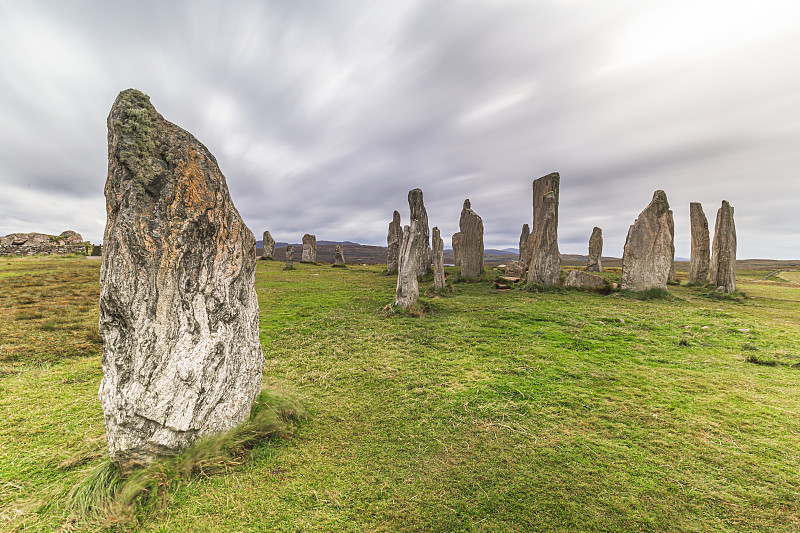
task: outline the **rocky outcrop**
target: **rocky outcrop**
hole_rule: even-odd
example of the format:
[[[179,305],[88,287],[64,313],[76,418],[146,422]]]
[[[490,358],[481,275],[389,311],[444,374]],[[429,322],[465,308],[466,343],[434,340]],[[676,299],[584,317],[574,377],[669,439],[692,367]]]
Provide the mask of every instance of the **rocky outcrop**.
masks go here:
[[[285,251],[285,270],[289,270],[294,269],[293,263],[294,255],[294,245],[287,245]]]
[[[440,234],[438,227],[434,227],[432,231],[432,253],[433,261],[434,283],[434,289],[438,290],[445,288],[444,259],[444,244]]]
[[[569,270],[566,275],[564,281],[565,288],[572,288],[582,290],[594,291],[606,293],[610,292],[611,288],[610,284],[604,279],[598,276],[579,270]]]
[[[527,224],[523,224],[520,236],[519,243],[519,261],[523,266],[523,268],[527,268],[527,265],[530,258],[530,251],[529,247],[530,231],[529,225]]]
[[[701,205],[699,202],[690,202],[690,209],[691,251],[690,261],[689,284],[704,284],[708,282],[708,278],[710,261],[710,239],[708,222]]]
[[[59,255],[75,253],[86,253],[89,244],[84,241],[81,235],[74,231],[68,230],[58,235],[51,235],[33,232],[29,233],[14,233],[0,237],[0,255],[33,255],[37,254],[54,255]]]
[[[263,234],[262,246],[263,248],[262,259],[267,260],[272,260],[274,255],[275,247],[275,241],[270,232],[265,230]]]
[[[259,310],[255,287],[256,240],[236,210],[214,156],[193,135],[162,118],[142,92],[130,89],[119,94],[108,117],[108,176],[105,188],[107,217],[100,281],[100,332],[104,341],[102,362],[103,376],[99,391],[111,459],[126,468],[179,452],[200,437],[228,430],[248,419],[253,402],[260,391],[264,358],[259,339]]]
[[[454,262],[454,266],[460,267],[462,264],[461,259],[462,233],[458,232],[452,235],[451,241],[453,253]]]
[[[652,201],[640,214],[629,229],[624,247],[621,286],[622,290],[639,292],[651,289],[659,289],[666,290],[669,273],[672,266],[674,251],[673,241],[674,229],[673,214],[669,207],[665,191],[659,190],[654,193]]]
[[[461,276],[467,278],[476,278],[480,276],[483,271],[484,263],[483,225],[481,217],[476,214],[471,208],[470,200],[466,199],[464,202],[459,222],[460,232],[461,237],[459,254],[461,270]]]
[[[412,219],[411,224],[404,226],[403,237],[400,249],[395,304],[402,309],[407,309],[416,303],[419,298],[419,289],[417,275],[420,262],[419,256],[424,248],[425,242],[421,233],[418,229],[416,220]]]
[[[736,257],[737,241],[734,220],[734,210],[727,201],[723,201],[717,213],[709,274],[709,282],[716,291],[730,294],[736,290]]]
[[[303,237],[303,255],[300,256],[300,263],[317,263],[317,236],[306,233]]]
[[[586,272],[602,272],[602,252],[603,244],[602,229],[598,227],[594,227],[589,241],[588,258],[587,266],[585,269]]]
[[[421,248],[419,252],[419,265],[417,273],[418,277],[422,277],[430,270],[432,262],[432,252],[430,244],[430,233],[427,213],[423,201],[423,194],[420,188],[415,188],[408,192],[408,200],[410,211],[410,220],[416,223],[415,227],[418,234],[422,241]]]
[[[401,219],[399,211],[393,211],[393,220],[389,225],[387,237],[387,244],[388,248],[387,253],[387,274],[395,274],[398,270],[398,263],[399,251],[402,240],[403,233],[403,229],[401,225]]]
[[[527,281],[541,284],[545,286],[553,286],[560,284],[561,262],[561,255],[558,248],[557,235],[560,175],[555,172],[533,181],[533,225],[529,240],[530,256]]]
[[[345,259],[343,252],[343,246],[340,244],[336,244],[334,254],[334,264],[331,266],[343,268],[346,267]]]

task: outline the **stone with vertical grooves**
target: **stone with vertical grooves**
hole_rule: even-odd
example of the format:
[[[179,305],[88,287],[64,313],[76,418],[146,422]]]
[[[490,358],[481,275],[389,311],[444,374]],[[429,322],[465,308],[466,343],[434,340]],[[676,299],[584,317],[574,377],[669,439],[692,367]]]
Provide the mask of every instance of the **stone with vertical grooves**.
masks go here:
[[[289,270],[293,269],[294,249],[294,245],[287,245],[285,252],[285,270]]]
[[[422,235],[417,226],[417,221],[412,219],[411,224],[404,226],[403,235],[399,255],[395,305],[403,309],[407,309],[416,303],[419,298],[419,288],[417,276],[420,262],[419,257],[425,243]]]
[[[689,284],[704,284],[708,282],[708,278],[710,261],[710,237],[708,223],[700,202],[690,202],[690,220],[691,242]]]
[[[432,253],[433,261],[434,283],[434,289],[438,290],[443,289],[445,285],[444,262],[444,244],[438,227],[434,227],[432,230]]]
[[[423,201],[423,194],[421,189],[415,188],[408,192],[408,200],[410,211],[410,221],[416,221],[416,230],[419,236],[422,240],[421,248],[419,252],[419,264],[417,273],[418,277],[422,277],[430,270],[432,262],[432,253],[430,243],[430,233],[427,213]]]
[[[345,267],[346,265],[343,252],[343,246],[340,244],[336,244],[334,252],[334,262],[333,266],[340,267]]]
[[[660,189],[654,193],[652,201],[640,214],[629,229],[624,247],[621,283],[621,289],[638,292],[654,289],[666,290],[670,270],[672,265],[674,250],[673,240],[674,230],[673,214],[669,206],[665,192]]]
[[[527,268],[528,261],[530,260],[530,251],[529,246],[530,230],[529,226],[526,222],[522,227],[519,242],[519,261],[523,266],[523,268]]]
[[[723,201],[717,213],[709,272],[709,282],[716,291],[730,294],[736,290],[736,257],[737,241],[734,220],[734,210],[727,201]]]
[[[317,252],[316,247],[316,236],[311,234],[305,234],[302,238],[302,248],[301,263],[316,263],[316,256]]]
[[[387,237],[387,274],[395,274],[398,270],[398,263],[399,249],[402,241],[403,231],[401,224],[401,219],[400,214],[396,209],[393,213],[393,220],[389,225]]]
[[[119,93],[108,116],[108,175],[105,188],[107,214],[100,279],[100,332],[104,340],[102,361],[103,377],[99,391],[111,458],[125,469],[150,462],[160,456],[177,454],[201,437],[226,431],[247,420],[261,386],[264,358],[259,340],[259,310],[255,287],[256,240],[233,205],[225,180],[213,155],[193,135],[162,118],[142,92],[131,89]]]
[[[264,230],[262,244],[263,248],[262,259],[269,260],[273,259],[274,252],[275,248],[275,241],[270,232]]]
[[[464,202],[459,222],[461,238],[459,255],[461,270],[461,276],[467,278],[476,278],[480,276],[483,271],[484,263],[483,225],[481,217],[476,214],[471,208],[470,200],[466,199]]]
[[[585,269],[586,272],[602,272],[602,258],[601,260],[603,244],[602,229],[598,227],[594,227],[589,240],[588,251],[588,259],[587,266]]]
[[[541,284],[545,286],[552,286],[560,284],[561,264],[561,255],[558,248],[557,235],[560,176],[558,172],[554,172],[533,181],[533,224],[529,240],[530,256],[527,281]]]

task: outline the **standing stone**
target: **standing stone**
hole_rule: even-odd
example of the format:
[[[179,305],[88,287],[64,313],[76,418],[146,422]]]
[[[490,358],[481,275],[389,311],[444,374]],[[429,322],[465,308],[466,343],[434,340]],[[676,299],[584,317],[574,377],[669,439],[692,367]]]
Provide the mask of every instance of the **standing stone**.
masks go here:
[[[434,288],[438,290],[445,288],[444,260],[444,244],[437,226],[432,229],[432,251],[433,261],[434,283]]]
[[[546,286],[551,286],[560,284],[561,264],[561,255],[558,248],[557,235],[560,176],[556,171],[533,181],[533,227],[529,238],[530,258],[527,282],[536,282]]]
[[[293,265],[294,249],[294,245],[287,245],[285,253],[285,270],[289,270],[294,269]]]
[[[603,245],[602,229],[598,227],[594,227],[589,241],[588,258],[588,263],[585,269],[586,272],[601,272],[603,271],[601,258]]]
[[[527,268],[527,265],[530,258],[529,240],[530,236],[530,231],[528,223],[523,224],[519,241],[519,261],[523,266],[523,268]]]
[[[408,192],[408,200],[410,211],[410,218],[412,222],[416,221],[417,232],[422,240],[419,256],[419,265],[417,273],[418,277],[424,276],[430,269],[432,261],[432,253],[430,243],[430,233],[427,213],[423,201],[423,194],[420,188],[416,188]]]
[[[256,240],[232,203],[225,180],[213,155],[193,135],[162,118],[144,93],[130,89],[118,94],[107,120],[109,165],[105,190],[107,214],[100,279],[100,332],[104,339],[102,365],[104,375],[99,390],[111,459],[126,469],[150,462],[159,456],[176,454],[201,437],[226,431],[247,420],[261,386],[264,358],[259,340],[259,310],[255,287]]]
[[[710,283],[717,291],[730,294],[736,290],[736,255],[737,241],[733,215],[734,210],[727,201],[722,201],[722,205],[717,214],[710,266],[709,278]]]
[[[399,249],[402,241],[403,233],[401,222],[400,213],[396,209],[393,213],[393,219],[389,226],[387,237],[387,243],[388,247],[387,256],[387,274],[393,274],[398,272],[398,263]]]
[[[412,219],[411,225],[404,226],[403,237],[400,248],[395,305],[403,309],[407,309],[416,303],[419,297],[419,289],[417,275],[420,262],[419,257],[424,245],[424,240],[417,228],[417,221]]]
[[[346,267],[343,251],[343,246],[340,244],[336,244],[334,254],[334,262],[333,266],[342,268]]]
[[[704,284],[708,282],[708,278],[710,261],[710,239],[708,222],[701,205],[699,202],[690,202],[691,247],[689,281],[690,284]]]
[[[263,236],[263,250],[262,259],[267,260],[272,260],[273,258],[275,247],[275,240],[271,235],[269,231],[264,231]]]
[[[665,191],[659,190],[654,193],[652,201],[640,214],[629,229],[624,247],[621,286],[622,290],[641,292],[653,288],[666,290],[667,282],[673,259],[674,250],[673,241],[674,229],[673,214],[669,207]]]
[[[476,214],[471,208],[469,198],[464,201],[459,223],[461,238],[460,254],[461,270],[461,276],[467,278],[476,278],[480,276],[483,271],[484,263],[483,225],[481,217]]]
[[[302,238],[302,248],[301,263],[316,263],[316,239],[315,235],[305,234]]]
[[[451,239],[454,261],[454,265],[459,267],[462,265],[461,260],[461,253],[462,235],[459,231],[453,235]]]

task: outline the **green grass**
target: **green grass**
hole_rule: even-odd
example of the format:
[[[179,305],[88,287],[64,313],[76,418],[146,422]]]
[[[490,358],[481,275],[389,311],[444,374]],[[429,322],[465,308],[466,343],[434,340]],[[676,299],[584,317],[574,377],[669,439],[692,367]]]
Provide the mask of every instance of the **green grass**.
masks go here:
[[[748,296],[740,300],[712,300],[703,289],[670,285],[670,298],[646,300],[569,291],[530,293],[519,288],[499,293],[490,282],[452,284],[452,291],[424,299],[421,316],[383,310],[393,300],[395,276],[381,276],[382,266],[333,269],[326,265],[297,264],[294,271],[283,271],[281,262],[259,261],[257,273],[266,386],[298,396],[309,416],[290,438],[268,441],[217,475],[184,477],[170,489],[169,504],[134,529],[144,531],[795,531],[800,529],[797,494],[800,490],[800,387],[800,290],[785,282],[761,282],[749,272],[740,272],[738,289]],[[97,324],[97,261],[21,259],[0,264],[0,531],[51,531],[70,526],[67,493],[106,462],[102,415],[96,395],[100,379],[99,344],[87,336]],[[133,530],[134,525],[108,524],[110,530]],[[421,294],[431,293],[432,281],[421,283]],[[603,273],[610,282],[619,282],[618,272]],[[14,320],[22,312],[45,316]]]

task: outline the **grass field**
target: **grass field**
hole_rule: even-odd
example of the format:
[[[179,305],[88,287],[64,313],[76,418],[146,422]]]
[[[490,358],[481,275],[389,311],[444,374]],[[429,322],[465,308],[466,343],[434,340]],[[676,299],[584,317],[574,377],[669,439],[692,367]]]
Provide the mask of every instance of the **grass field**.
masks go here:
[[[180,486],[165,509],[141,524],[80,525],[68,519],[65,501],[68,490],[105,459],[104,429],[97,391],[101,377],[97,313],[99,263],[79,258],[28,258],[0,260],[0,531],[128,530],[155,531],[434,531],[800,531],[800,286],[783,280],[759,281],[768,271],[740,271],[738,281],[747,298],[717,300],[687,286],[670,286],[671,299],[642,301],[618,294],[498,292],[490,283],[454,283],[452,293],[424,300],[430,312],[420,318],[383,310],[393,297],[395,278],[381,275],[379,266],[342,269],[301,264],[288,273],[279,262],[259,261],[257,276],[266,385],[299,397],[309,414],[291,437],[258,445],[248,460],[222,474],[192,478]]]

